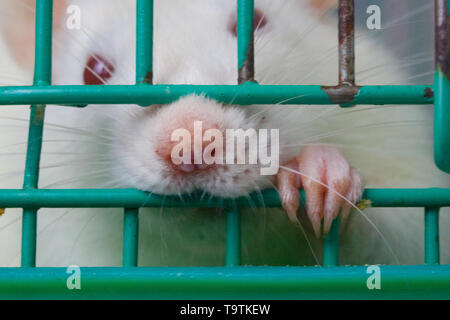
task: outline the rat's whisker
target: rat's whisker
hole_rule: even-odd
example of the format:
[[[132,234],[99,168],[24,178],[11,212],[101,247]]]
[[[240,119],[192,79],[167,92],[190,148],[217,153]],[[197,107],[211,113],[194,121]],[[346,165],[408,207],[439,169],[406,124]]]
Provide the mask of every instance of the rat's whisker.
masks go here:
[[[425,77],[434,75],[436,73],[433,71],[428,71],[430,72],[426,72],[410,76],[405,78],[405,81],[411,80],[418,79]],[[387,85],[392,84],[393,84],[392,82],[388,82]]]
[[[302,123],[306,124],[310,124],[310,122],[321,120],[327,115],[327,120],[337,117],[344,117],[349,115],[353,115],[360,112],[367,112],[373,110],[380,110],[396,108],[404,108],[404,105],[378,105],[376,106],[361,106],[350,109],[343,109],[339,107],[329,107],[316,118],[312,118],[312,119]],[[332,111],[336,112],[333,114],[328,114]]]
[[[92,150],[88,151],[74,152],[66,152],[50,151],[52,152],[47,151],[43,151],[42,150],[41,155],[47,155],[70,156],[77,156],[77,160],[83,160],[85,164],[87,160],[87,162],[91,162],[90,160],[94,159],[95,160],[110,160],[110,158],[103,153]],[[26,151],[21,151],[23,152],[0,152],[0,156],[22,156],[26,155]],[[69,162],[67,165],[71,165]]]
[[[429,62],[433,62],[435,60],[431,57],[429,52],[425,53],[427,54],[423,54],[424,57],[408,57],[401,60],[405,60],[405,62],[401,63],[396,62],[379,64],[365,69],[359,70],[357,72],[358,79],[364,75],[369,73],[373,71],[379,71],[379,69],[385,68],[389,67],[389,71],[393,67],[399,70],[403,69],[404,67],[408,67],[417,65],[421,63]],[[361,78],[362,81],[365,78]]]
[[[71,248],[68,253],[69,253],[68,259],[69,261],[71,260],[76,247],[83,234],[86,229],[96,217],[98,217],[99,212],[95,214],[90,214],[90,216],[81,228],[76,236]]]
[[[60,221],[65,217],[71,212],[78,208],[69,208],[66,210],[54,219],[40,229],[38,230],[37,235],[39,235],[43,233],[56,223],[59,221]]]
[[[70,183],[74,183],[80,181],[86,181],[83,179],[94,179],[96,180],[103,177],[105,178],[109,178],[110,168],[105,168],[107,169],[99,169],[94,172],[90,172],[86,174],[82,175],[77,174],[77,176],[65,179],[52,183],[43,186],[40,188],[47,189],[52,188],[60,186],[64,186]]]
[[[326,138],[335,137],[349,132],[355,129],[376,129],[394,127],[398,127],[419,126],[430,125],[425,121],[391,121],[393,122],[377,123],[370,125],[355,126],[350,128],[346,128],[328,132],[325,134],[321,134],[304,138],[303,142],[316,142]]]
[[[343,144],[345,143],[305,143],[301,144],[292,144],[280,145],[280,149],[283,148],[292,148],[308,146],[332,146],[341,148],[356,149],[363,150],[367,152],[371,152],[375,151],[376,152],[383,149],[381,147],[377,147],[371,146],[370,147],[364,146],[360,146],[356,145],[353,143]],[[418,145],[420,141],[415,141],[408,144],[407,146],[409,147]],[[428,140],[420,142],[424,144],[429,144]],[[384,154],[377,154],[377,156],[387,156]]]
[[[256,118],[267,112],[272,111],[272,109],[288,102],[299,98],[308,96],[307,94],[303,94],[301,95],[295,96],[281,101],[275,104],[271,105],[263,105],[265,106],[260,108],[263,109],[252,115],[248,118],[250,122],[251,121],[252,121]]]
[[[10,83],[5,83],[5,85],[22,85],[26,83],[28,79],[24,78],[25,77],[20,77],[20,75],[10,73],[2,72],[0,74],[0,81],[12,81],[17,82],[16,84]]]
[[[318,139],[322,139],[336,136],[344,134],[352,130],[365,129],[371,129],[393,127],[417,126],[421,125],[424,126],[428,126],[431,124],[427,121],[423,120],[402,120],[404,121],[399,121],[379,122],[357,126],[348,127],[331,131],[328,131],[324,133],[315,135],[307,136],[302,137],[301,143],[310,142],[314,142]],[[294,129],[284,131],[284,134],[289,133],[293,131],[297,131],[297,128],[292,128]]]
[[[66,126],[61,124],[52,123],[47,121],[46,120],[44,124],[46,130],[58,131],[58,129],[62,129],[59,131],[66,133],[73,133],[87,136],[92,137],[104,139],[110,139],[109,135],[104,136],[100,135],[98,131],[105,131],[107,132],[112,131],[105,128],[96,128],[96,131],[92,131],[88,129],[84,128],[79,128]],[[16,117],[0,116],[0,120],[10,120],[14,121],[23,122],[24,124],[23,128],[28,127],[29,119],[18,118]],[[4,127],[4,125],[1,126]],[[13,125],[8,125],[11,126]]]
[[[251,181],[251,182],[254,187],[255,187],[255,191],[258,197],[262,204],[262,207],[264,216],[265,216],[267,212],[266,211],[266,205],[264,199],[264,197],[262,193],[261,189],[257,184],[253,178]]]
[[[388,68],[390,72],[396,71],[400,71],[412,66],[415,66],[425,62],[430,62],[434,61],[433,57],[428,59],[423,59],[420,61],[411,63],[397,64],[391,64],[381,65],[377,67],[371,72],[376,71],[377,71],[379,75],[380,73],[384,68]],[[370,73],[363,77],[358,78],[363,82],[377,75],[378,74],[370,74]],[[413,75],[410,77],[403,80],[404,81],[405,81],[419,77],[423,77],[423,74],[419,75]],[[390,81],[392,82],[386,82],[386,86],[387,85],[394,83],[395,85],[395,81]],[[431,72],[424,73],[427,74],[433,74],[434,72],[429,71]]]
[[[315,29],[321,24],[317,22],[314,22],[302,30],[298,37],[291,47],[284,55],[287,61],[302,43],[303,45],[303,40]],[[258,46],[255,54],[259,55],[261,51],[263,51],[267,44],[271,42],[278,35],[274,34],[271,38],[267,39],[267,41],[260,46]],[[332,15],[331,11],[324,11],[320,16],[318,20],[320,21]],[[266,74],[270,74],[274,67],[274,64],[271,64],[266,73]],[[268,79],[263,79],[262,82],[263,82]],[[281,11],[282,7],[278,13],[282,12]],[[288,1],[283,2],[286,4]]]
[[[311,242],[304,228],[299,219],[297,219],[296,222],[298,225],[307,243],[309,249],[317,266],[322,267],[318,258],[315,252]]]
[[[15,225],[16,223],[21,221],[22,219],[22,217],[20,216],[10,221],[4,225],[0,227],[0,232],[4,231],[6,229],[11,226]]]

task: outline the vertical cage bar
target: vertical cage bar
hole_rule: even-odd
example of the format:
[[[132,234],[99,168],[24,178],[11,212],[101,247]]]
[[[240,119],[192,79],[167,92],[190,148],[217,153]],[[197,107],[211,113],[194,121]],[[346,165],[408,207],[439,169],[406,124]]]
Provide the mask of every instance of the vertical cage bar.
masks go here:
[[[241,216],[240,211],[237,206],[235,202],[233,201],[232,205],[226,206],[226,213],[227,217],[226,226],[226,266],[236,266],[240,265],[241,249]]]
[[[36,5],[35,55],[34,81],[33,82],[35,86],[44,86],[51,84],[52,58],[52,36],[53,0],[37,0]],[[39,173],[39,167],[42,144],[45,110],[45,105],[36,105],[31,106],[27,149],[23,189],[30,189],[38,187]],[[24,208],[23,212],[22,223],[21,266],[26,267],[34,267],[36,264],[36,239],[37,217],[37,209]]]
[[[439,230],[439,208],[425,208],[425,264],[440,264],[440,259]]]
[[[153,16],[154,0],[137,0],[137,9],[136,32],[136,83],[140,84],[144,83],[149,84],[153,84],[153,23],[154,19]]]
[[[323,241],[323,266],[337,266],[339,262],[339,222],[340,218],[338,216],[333,222],[329,232]]]
[[[238,0],[237,5],[237,27],[238,55],[238,85],[250,81],[254,81],[254,41],[253,32],[254,10],[254,0]],[[226,266],[235,266],[240,265],[241,251],[241,225],[240,212],[234,200],[231,205],[226,206],[227,223],[226,226]]]
[[[355,51],[354,44],[355,40],[354,33],[355,18],[354,9],[354,0],[339,0],[339,25],[338,29],[339,45],[339,85],[355,85]]]
[[[238,52],[238,83],[241,84],[250,81],[254,82],[254,34],[253,30],[254,12],[254,0],[238,0],[237,15],[237,30]]]
[[[124,211],[123,234],[123,266],[128,267],[137,266],[138,258],[138,240],[139,218],[139,209],[135,208],[130,209],[126,208]]]
[[[436,51],[436,67],[434,91],[435,91],[434,118],[434,152],[435,162],[438,167],[445,172],[450,173],[450,0],[435,0],[435,19],[436,27],[435,31]]]

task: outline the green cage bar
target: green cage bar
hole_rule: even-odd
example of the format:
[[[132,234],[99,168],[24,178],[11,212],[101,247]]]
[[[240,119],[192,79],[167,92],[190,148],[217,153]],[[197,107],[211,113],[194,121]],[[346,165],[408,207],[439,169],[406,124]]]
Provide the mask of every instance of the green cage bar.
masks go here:
[[[153,7],[154,5],[153,0],[137,0],[136,38],[136,84],[151,84],[153,81]]]
[[[425,264],[440,264],[440,257],[439,234],[439,208],[426,208],[425,211],[425,247]]]
[[[337,266],[339,263],[339,225],[340,219],[336,218],[333,222],[329,232],[323,241],[323,250],[322,248],[323,256],[323,266],[328,267],[333,266]]]
[[[205,95],[210,98],[227,104],[232,103],[238,105],[265,104],[298,105],[323,105],[336,104],[335,97],[325,88],[319,85],[260,85],[252,82],[248,82],[238,86],[228,85],[162,85],[142,86],[126,85],[54,86],[39,87],[23,86],[0,87],[0,105],[22,105],[35,103],[40,104],[71,105],[106,104],[136,104],[140,105],[161,104],[167,104],[175,101],[182,97],[190,94]],[[397,86],[362,86],[351,102],[352,105],[371,105],[404,104],[418,105],[433,104],[433,87],[417,85],[418,86],[401,85]]]
[[[41,0],[36,2],[35,58],[34,83],[35,86],[45,86],[50,85],[51,80],[52,34],[53,6],[53,0]],[[33,105],[31,109],[26,159],[23,189],[33,189],[38,187],[39,169],[40,156],[41,152],[45,110],[45,105]],[[22,227],[21,264],[24,267],[34,267],[36,263],[36,240],[37,218],[37,209],[23,208]]]
[[[123,266],[128,267],[137,266],[138,260],[138,240],[139,218],[139,209],[133,208],[132,209],[126,208],[124,211],[123,234]]]
[[[36,0],[36,40],[34,86],[0,87],[0,105],[31,105],[30,122],[23,189],[0,190],[0,208],[23,208],[21,267],[34,267],[36,263],[36,234],[37,212],[40,208],[56,208],[111,207],[124,208],[123,239],[123,268],[82,268],[82,290],[69,290],[66,285],[66,268],[0,268],[0,298],[169,298],[192,299],[231,298],[235,299],[304,298],[401,298],[450,299],[450,266],[439,266],[439,207],[450,207],[450,189],[441,188],[421,189],[366,189],[362,198],[373,207],[425,207],[425,266],[380,266],[382,277],[382,290],[370,290],[367,285],[367,266],[337,267],[339,260],[339,219],[335,219],[328,235],[323,242],[323,265],[327,267],[240,267],[241,250],[240,209],[251,207],[281,207],[277,190],[267,190],[237,199],[223,199],[215,197],[205,200],[199,192],[186,201],[177,197],[166,197],[130,189],[38,189],[39,165],[46,104],[85,106],[89,104],[137,104],[143,106],[169,103],[189,94],[202,94],[221,102],[242,105],[263,104],[316,105],[336,105],[435,104],[435,162],[443,170],[450,173],[450,99],[449,76],[450,0],[435,0],[436,16],[436,80],[434,86],[356,86],[354,74],[354,0],[339,0],[339,85],[335,87],[300,85],[291,86],[271,85],[260,85],[254,82],[254,45],[253,40],[254,0],[238,0],[237,14],[238,60],[238,85],[140,85],[153,83],[153,0],[137,0],[136,15],[136,85],[118,86],[51,86],[52,10],[53,2],[49,0]],[[206,268],[137,268],[138,250],[139,207],[161,207],[171,208],[195,207],[210,208],[224,208],[226,215],[226,267]],[[302,206],[305,202],[304,192],[300,191]]]
[[[238,0],[237,5],[237,23],[238,59],[238,85],[249,81],[254,81],[254,37],[253,33],[254,15],[254,0]]]
[[[235,201],[228,201],[232,203],[226,206],[226,213],[227,217],[226,226],[226,266],[236,266],[240,265],[241,253],[241,216],[240,211],[237,206]]]
[[[220,198],[203,199],[200,194],[190,196],[187,202],[187,198],[182,200],[176,196],[161,196],[133,189],[29,189],[25,190],[17,189],[0,189],[0,208],[7,208],[112,208],[131,208],[148,207],[159,208],[162,204],[166,208],[184,208],[188,207],[205,208],[226,208],[224,199]],[[388,189],[366,189],[363,194],[363,199],[370,203],[370,207],[415,207],[419,208],[430,207],[450,207],[450,188],[410,189]],[[233,200],[238,208],[266,207],[271,208],[282,207],[277,190],[270,189],[250,194],[250,198],[244,197]],[[305,199],[303,189],[301,193],[301,203],[305,204]]]
[[[254,81],[254,64],[253,29],[254,5],[254,0],[237,0],[237,23],[236,27],[237,37],[237,46],[238,50],[237,54],[238,64],[238,84],[240,85],[249,81]],[[225,260],[226,266],[232,267],[240,265],[241,253],[241,214],[239,209],[234,200],[226,201],[225,209],[227,217],[226,224],[226,253]]]
[[[136,15],[136,84],[152,84],[153,80],[153,7],[154,5],[153,0],[137,0]],[[139,208],[125,208],[124,212],[123,233],[123,267],[137,266],[138,260],[138,240],[139,218]]]
[[[450,173],[450,44],[450,0],[435,0],[436,24],[436,72],[435,79],[434,130],[434,149],[436,165],[445,172]]]

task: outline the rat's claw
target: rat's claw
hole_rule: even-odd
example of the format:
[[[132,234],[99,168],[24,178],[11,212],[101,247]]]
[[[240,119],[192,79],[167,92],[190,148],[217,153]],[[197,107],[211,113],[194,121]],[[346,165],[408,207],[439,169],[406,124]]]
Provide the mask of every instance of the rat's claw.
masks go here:
[[[348,215],[352,206],[349,201],[353,204],[358,200],[362,192],[362,181],[358,172],[350,166],[338,149],[328,146],[309,146],[303,148],[299,156],[286,165],[290,170],[281,170],[277,177],[277,182],[283,207],[292,221],[297,221],[297,212],[299,204],[299,198],[298,189],[302,187],[305,191],[306,205],[307,214],[316,235],[319,237],[321,233],[321,223],[323,218],[323,235],[329,234],[332,222],[341,211],[344,218]]]
[[[298,222],[297,213],[299,206],[300,202],[299,189],[301,185],[301,180],[299,176],[294,174],[290,171],[285,170],[281,170],[277,176],[277,184],[280,195],[282,206],[286,212],[290,220],[294,223]],[[297,170],[297,163],[295,160],[285,165],[293,170]]]
[[[363,184],[361,176],[357,170],[352,168],[351,171],[351,185],[350,185],[348,193],[347,193],[346,197],[349,201],[345,201],[342,207],[341,214],[342,218],[345,219],[347,218],[350,212],[353,207],[349,202],[350,202],[354,205],[357,201],[359,201],[362,195],[363,188]]]
[[[307,215],[312,225],[315,234],[318,238],[320,236],[321,222],[324,216],[324,201],[326,189],[324,185],[318,182],[322,182],[323,170],[323,166],[321,162],[317,162],[315,165],[304,165],[302,161],[302,157],[299,157],[299,171],[304,175],[300,177],[305,191],[306,209]]]

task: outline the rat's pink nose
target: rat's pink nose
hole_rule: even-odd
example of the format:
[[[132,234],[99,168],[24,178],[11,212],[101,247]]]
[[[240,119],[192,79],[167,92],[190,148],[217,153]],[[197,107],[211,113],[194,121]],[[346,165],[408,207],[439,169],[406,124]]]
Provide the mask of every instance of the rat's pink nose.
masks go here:
[[[172,162],[172,167],[176,170],[182,173],[190,173],[201,170],[211,167],[211,165],[206,164],[204,161],[203,157],[202,157],[200,165],[195,163],[194,152],[191,152],[190,162],[188,163],[182,163],[177,165],[173,163],[173,159],[168,160]]]
[[[151,139],[154,143],[156,155],[169,172],[183,174],[194,174],[198,172],[207,172],[225,163],[226,129],[234,122],[234,118],[245,121],[244,115],[232,108],[224,108],[221,104],[201,96],[192,95],[183,98],[169,105],[163,106],[155,117],[151,127],[152,135]]]

